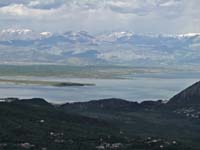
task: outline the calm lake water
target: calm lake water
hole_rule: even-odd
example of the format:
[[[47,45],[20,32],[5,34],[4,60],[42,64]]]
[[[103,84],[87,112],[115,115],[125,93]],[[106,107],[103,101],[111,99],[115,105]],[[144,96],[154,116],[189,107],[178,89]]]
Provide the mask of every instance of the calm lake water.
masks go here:
[[[153,100],[162,99],[168,99],[181,90],[195,82],[199,79],[171,79],[149,78],[140,78],[138,77],[134,79],[74,79],[62,79],[65,81],[78,82],[91,83],[95,83],[95,86],[75,87],[58,87],[35,85],[26,85],[4,84],[0,84],[0,93],[1,97],[11,97],[28,98],[39,97],[44,98],[50,102],[59,103],[66,102],[85,101],[99,99],[108,98],[112,98],[112,97],[125,99],[133,101]],[[52,80],[51,78],[48,80]]]
[[[121,70],[120,78],[112,77],[113,72],[109,74],[109,79],[100,78],[96,79],[94,77],[88,78],[74,78],[66,76],[58,76],[60,77],[52,76],[44,76],[46,77],[40,75],[36,76],[20,76],[20,73],[15,76],[10,75],[5,77],[5,72],[0,78],[17,79],[26,79],[48,81],[55,81],[85,83],[94,83],[96,86],[72,87],[57,87],[41,85],[18,85],[10,83],[0,83],[0,98],[10,97],[27,98],[39,97],[44,98],[50,102],[57,103],[71,102],[82,101],[94,100],[108,98],[120,98],[132,101],[155,100],[162,99],[166,100],[173,96],[173,95],[199,80],[200,74],[199,72],[194,72],[190,73],[184,72],[164,72],[148,73],[147,71],[143,72],[130,71],[126,73]],[[101,70],[102,73],[102,67]]]

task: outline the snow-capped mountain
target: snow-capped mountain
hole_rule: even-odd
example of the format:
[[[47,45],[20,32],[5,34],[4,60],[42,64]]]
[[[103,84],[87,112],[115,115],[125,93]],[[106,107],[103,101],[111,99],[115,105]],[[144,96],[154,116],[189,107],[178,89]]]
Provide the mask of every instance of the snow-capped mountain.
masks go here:
[[[83,43],[91,43],[91,44],[96,42],[96,38],[93,36],[92,36],[88,33],[84,31],[76,32],[68,31],[70,32],[66,32],[61,36],[65,37],[68,42]]]
[[[20,40],[32,39],[34,36],[34,34],[32,30],[28,29],[5,29],[1,31],[0,34],[1,40],[18,40],[22,39]]]
[[[194,37],[200,36],[200,33],[189,33],[185,34],[181,34],[177,36],[179,37],[183,37],[181,38],[189,37],[187,38]]]
[[[102,41],[109,42],[113,42],[121,38],[125,38],[129,39],[133,37],[134,34],[131,32],[112,32],[114,33],[103,34],[99,36],[98,37],[99,40]]]
[[[116,32],[101,34],[94,36],[90,35],[89,33],[84,31],[74,32],[70,31],[63,33],[59,34],[55,34],[47,31],[41,32],[36,32],[30,29],[14,29],[10,28],[8,29],[4,29],[0,31],[0,36],[1,40],[0,41],[13,40],[31,40],[35,39],[35,40],[43,38],[52,38],[61,37],[65,39],[69,42],[81,43],[92,42],[120,42],[124,42],[137,44],[141,43],[139,41],[143,42],[147,42],[152,43],[156,40],[164,40],[168,39],[169,40],[184,40],[192,38],[198,38],[200,37],[200,33],[195,33],[177,34],[173,35],[163,34],[137,34],[130,32]]]
[[[50,32],[42,32],[40,33],[41,37],[46,37],[47,38],[52,36],[53,34]]]
[[[19,29],[7,28],[9,29],[4,29],[0,31],[0,35],[1,41],[22,40],[32,40],[42,38],[48,37],[52,36],[52,33],[50,32],[44,32],[38,33],[40,32],[34,32],[33,30],[29,29]]]
[[[88,32],[82,31],[76,32],[70,31],[63,33],[53,33],[46,31],[40,32],[36,32],[29,29],[6,29],[0,31],[0,63],[15,62],[31,62],[60,63],[77,65],[78,64],[83,65],[108,64],[145,65],[160,65],[195,64],[200,64],[200,33],[191,33],[175,35],[157,34],[138,34],[130,32],[116,32],[94,35],[89,34]]]

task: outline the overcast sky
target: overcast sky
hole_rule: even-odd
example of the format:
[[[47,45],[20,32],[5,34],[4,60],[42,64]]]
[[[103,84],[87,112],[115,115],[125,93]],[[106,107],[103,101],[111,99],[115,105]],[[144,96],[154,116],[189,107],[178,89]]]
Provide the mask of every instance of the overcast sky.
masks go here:
[[[46,31],[61,32],[71,30],[77,31],[82,30],[88,31],[94,33],[112,31],[131,31],[137,33],[164,33],[173,34],[177,33],[200,32],[200,0],[0,0],[0,29],[9,28],[30,28],[37,31]]]

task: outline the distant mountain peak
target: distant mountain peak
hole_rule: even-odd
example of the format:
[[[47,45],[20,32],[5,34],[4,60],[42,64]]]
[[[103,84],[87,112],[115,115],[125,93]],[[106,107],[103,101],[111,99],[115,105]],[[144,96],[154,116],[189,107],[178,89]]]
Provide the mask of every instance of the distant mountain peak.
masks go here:
[[[118,40],[116,39],[124,38],[125,37],[130,39],[130,36],[131,38],[134,34],[131,32],[126,32],[123,31],[119,32],[113,32],[106,34],[101,35],[97,38],[103,41],[107,41],[112,42]]]
[[[33,32],[32,30],[28,29],[12,28],[7,28],[9,29],[3,29],[1,32],[1,33],[6,34],[14,34],[12,33],[19,34],[27,34]]]
[[[24,28],[25,29],[21,28],[7,28],[9,29],[4,29],[0,31],[0,36],[1,40],[29,40],[36,39],[38,37],[37,34],[37,33],[30,29]]]
[[[200,36],[200,33],[187,33],[185,34],[180,34],[177,36],[182,37],[189,37]]]

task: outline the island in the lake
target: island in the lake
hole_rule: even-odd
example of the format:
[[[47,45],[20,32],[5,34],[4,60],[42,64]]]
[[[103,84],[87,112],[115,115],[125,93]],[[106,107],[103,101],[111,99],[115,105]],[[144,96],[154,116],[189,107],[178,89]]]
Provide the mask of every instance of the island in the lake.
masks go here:
[[[0,83],[6,83],[19,84],[32,85],[36,85],[51,86],[60,87],[75,86],[95,86],[95,84],[89,83],[80,83],[68,82],[52,81],[47,81],[31,80],[25,80],[9,79],[0,79]]]

